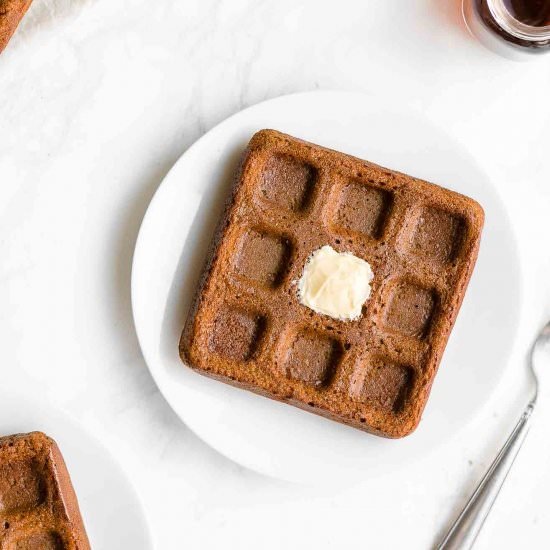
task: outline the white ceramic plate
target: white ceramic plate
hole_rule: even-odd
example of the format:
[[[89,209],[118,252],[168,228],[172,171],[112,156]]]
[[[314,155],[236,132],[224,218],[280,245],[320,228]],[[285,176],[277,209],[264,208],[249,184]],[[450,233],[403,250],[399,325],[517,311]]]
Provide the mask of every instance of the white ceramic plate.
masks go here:
[[[463,147],[421,116],[363,94],[332,92],[313,92],[282,97],[253,106],[227,119],[196,142],[177,162],[159,188],[146,213],[137,242],[132,270],[132,301],[137,332],[146,361],[162,393],[184,422],[215,449],[237,462],[262,473],[289,480],[307,482],[356,476],[373,476],[407,464],[444,443],[478,414],[503,374],[516,336],[520,314],[521,282],[517,249],[509,220],[497,193],[485,173]],[[182,365],[178,356],[178,341],[212,233],[241,154],[254,131],[269,127],[447,186],[477,199],[486,209],[486,225],[478,263],[462,309],[453,332],[421,424],[415,433],[403,440],[385,440],[201,376]]]
[[[132,550],[152,550],[153,547],[141,505],[134,490],[120,466],[114,460],[105,447],[65,414],[38,400],[3,390],[0,396],[0,436],[35,431],[42,431],[57,441],[66,463],[79,503],[82,515],[92,548],[104,550],[119,550],[123,548],[132,548]]]

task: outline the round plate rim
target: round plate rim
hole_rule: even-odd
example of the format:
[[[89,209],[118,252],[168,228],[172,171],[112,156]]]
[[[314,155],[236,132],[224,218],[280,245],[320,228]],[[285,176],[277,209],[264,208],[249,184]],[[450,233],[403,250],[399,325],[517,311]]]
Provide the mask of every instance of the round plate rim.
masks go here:
[[[270,104],[296,99],[300,100],[313,95],[335,96],[340,97],[351,96],[364,99],[386,107],[391,111],[422,119],[438,130],[459,147],[459,156],[467,158],[478,171],[484,174],[494,193],[495,199],[499,201],[502,212],[506,218],[505,225],[509,227],[510,245],[516,258],[520,258],[517,235],[512,225],[508,209],[490,176],[477,159],[463,143],[424,114],[407,104],[401,104],[398,109],[387,100],[378,96],[363,92],[331,90],[317,90],[286,94],[265,100],[247,107],[231,115],[215,125],[196,140],[177,160],[165,176],[151,199],[141,223],[135,245],[131,273],[131,294],[132,310],[138,341],[148,368],[159,389],[177,416],[203,441],[229,459],[261,474],[293,482],[303,482],[303,480],[289,476],[275,474],[271,468],[264,468],[246,461],[214,442],[203,434],[199,433],[187,422],[173,405],[169,397],[170,391],[166,389],[159,370],[155,367],[143,342],[143,335],[136,317],[137,289],[135,274],[138,266],[139,255],[149,219],[162,192],[163,185],[187,155],[191,154],[196,149],[201,147],[202,143],[231,124],[236,119],[244,116],[254,110],[264,108]],[[524,312],[524,280],[521,264],[515,266],[518,284],[517,293],[517,316],[515,320],[513,332],[514,338],[510,348],[508,359],[497,382],[488,394],[485,402],[476,409],[476,413],[468,415],[463,425],[445,440],[450,442],[457,438],[473,424],[489,405],[511,366],[511,358],[514,356],[518,341],[519,329]],[[427,457],[442,446],[443,442],[431,446],[423,456]]]
[[[65,426],[68,426],[70,431],[79,432],[83,440],[91,441],[96,449],[100,451],[104,458],[111,466],[127,489],[127,493],[133,500],[135,508],[142,520],[142,527],[145,540],[145,546],[152,549],[156,549],[151,528],[143,501],[136,488],[135,484],[127,474],[119,457],[109,449],[105,443],[92,431],[84,425],[82,421],[70,414],[68,410],[35,393],[23,392],[14,387],[6,391],[7,395],[6,401],[21,404],[32,405],[32,409],[44,412],[49,411],[47,423],[52,417]],[[69,455],[60,442],[60,448],[62,455],[67,463],[72,482],[75,483],[73,474],[70,468],[70,462],[74,462],[74,458]],[[76,495],[81,508],[84,495],[75,488]],[[58,442],[59,433],[55,434],[47,429],[46,434]],[[83,517],[85,528],[89,530],[90,521],[83,512]],[[33,431],[41,431],[40,425],[35,429],[30,429],[26,432],[17,433],[29,433]]]

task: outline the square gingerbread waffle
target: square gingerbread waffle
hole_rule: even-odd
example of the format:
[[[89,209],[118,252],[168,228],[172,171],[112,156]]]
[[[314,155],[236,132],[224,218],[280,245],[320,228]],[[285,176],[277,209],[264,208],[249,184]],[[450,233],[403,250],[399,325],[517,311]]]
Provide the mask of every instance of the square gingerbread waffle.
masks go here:
[[[41,432],[15,435],[0,438],[0,550],[90,550],[89,544],[80,513],[76,497],[62,456],[55,442]]]
[[[180,341],[180,354],[184,363],[203,374],[370,432],[387,437],[402,437],[412,432],[418,424],[476,260],[484,218],[483,210],[474,200],[430,183],[270,130],[261,130],[251,140],[211,248],[210,254]],[[374,270],[371,293],[358,320],[344,321],[320,314],[299,303],[297,283],[311,254],[326,245],[366,260]]]
[[[0,54],[4,49],[8,43],[31,4],[32,0],[0,0]]]

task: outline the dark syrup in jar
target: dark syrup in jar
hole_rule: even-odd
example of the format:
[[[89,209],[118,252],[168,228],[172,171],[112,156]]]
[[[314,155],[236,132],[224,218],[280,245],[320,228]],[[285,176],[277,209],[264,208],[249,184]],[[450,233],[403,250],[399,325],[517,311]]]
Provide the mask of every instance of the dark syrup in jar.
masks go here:
[[[550,25],[550,0],[504,0],[504,3],[510,14],[519,21],[525,24],[536,27],[542,27]]]
[[[521,23],[529,25],[535,30],[543,30],[548,25],[550,25],[550,0],[500,0],[513,19]],[[519,46],[523,49],[533,51],[546,51],[550,50],[550,38],[538,38],[534,40],[529,40],[519,37],[504,29],[495,19],[488,5],[496,0],[473,0],[476,7],[485,25],[505,41],[513,45]]]

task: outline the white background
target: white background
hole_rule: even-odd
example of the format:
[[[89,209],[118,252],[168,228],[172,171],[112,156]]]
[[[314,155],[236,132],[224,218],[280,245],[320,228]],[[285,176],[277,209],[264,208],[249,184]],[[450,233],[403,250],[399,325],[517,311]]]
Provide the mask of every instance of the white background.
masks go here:
[[[35,0],[17,35],[0,58],[0,326],[2,389],[26,385],[71,412],[103,440],[123,463],[142,498],[158,549],[241,549],[318,548],[428,549],[442,535],[493,457],[527,397],[526,351],[536,330],[550,315],[550,255],[546,237],[550,207],[550,57],[527,63],[513,63],[488,52],[467,34],[461,20],[458,0],[225,1],[191,0]],[[301,487],[262,477],[233,464],[203,444],[176,417],[157,390],[141,357],[132,323],[129,284],[132,252],[139,225],[149,200],[171,165],[205,131],[239,109],[282,93],[316,89],[365,90],[414,107],[462,141],[485,166],[509,208],[519,240],[527,288],[522,333],[513,368],[480,419],[464,435],[431,457],[387,477],[350,486]],[[534,426],[480,539],[477,549],[547,548],[550,543],[550,440],[546,426],[550,420],[550,403],[543,400]]]

